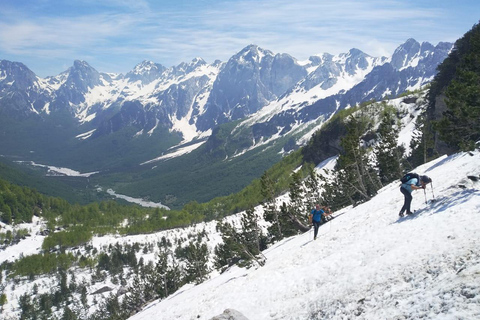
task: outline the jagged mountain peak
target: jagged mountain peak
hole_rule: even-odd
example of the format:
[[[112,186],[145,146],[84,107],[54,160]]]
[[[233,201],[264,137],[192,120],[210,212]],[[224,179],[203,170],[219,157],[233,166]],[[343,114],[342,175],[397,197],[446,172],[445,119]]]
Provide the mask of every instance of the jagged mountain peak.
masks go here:
[[[72,67],[69,68],[66,72],[68,73],[68,77],[67,82],[69,79],[73,81],[80,80],[96,80],[91,78],[97,78],[99,77],[99,73],[96,69],[89,65],[86,61],[82,60],[75,60]]]
[[[90,69],[88,68],[94,69],[84,60],[74,60],[73,67],[76,69]]]
[[[197,57],[193,59],[192,60],[192,61],[188,63],[184,62],[172,68],[172,74],[176,76],[182,76],[189,73],[194,71],[198,68],[207,64],[204,59],[200,58],[201,57]]]
[[[36,76],[34,72],[30,70],[27,66],[20,62],[14,62],[6,60],[0,60],[0,83],[7,83],[14,84],[14,82],[20,82],[16,84],[20,87],[24,87],[32,85],[32,83],[36,81]]]
[[[405,43],[401,45],[395,50],[394,55],[400,53],[406,52],[407,53],[418,52],[420,48],[420,43],[415,40],[416,39],[410,38]]]
[[[314,55],[309,57],[309,61],[310,61],[312,66],[317,66],[322,64],[328,61],[332,61],[334,57],[335,56],[329,53],[322,53],[324,54],[320,54]]]
[[[67,70],[68,75],[67,82],[72,81],[78,84],[81,82],[86,82],[87,86],[92,87],[99,84],[100,73],[87,62],[83,60],[74,60],[73,66]]]
[[[191,63],[195,65],[201,64],[200,65],[206,64],[205,60],[204,59],[200,57],[197,57],[191,60],[193,61]]]
[[[353,48],[349,50],[348,53],[344,53],[343,56],[350,57],[366,56],[370,56],[359,49],[355,48]]]
[[[419,44],[418,41],[417,42],[414,38],[411,38],[407,39],[403,45],[400,46],[413,46]]]
[[[267,50],[260,47],[258,45],[250,44],[243,49],[238,53],[231,58],[238,61],[253,61],[259,63],[265,56],[269,56],[273,57],[275,55],[269,50]]]
[[[404,43],[399,46],[394,52],[392,56],[391,63],[394,68],[398,70],[408,66],[413,57],[418,56],[420,53],[421,45],[414,39],[410,38]]]
[[[148,72],[149,72],[152,70],[158,69],[162,69],[162,67],[164,67],[159,64],[157,64],[152,61],[148,60],[145,60],[143,61],[135,66],[135,67],[131,72],[138,74],[142,74]]]
[[[34,74],[26,65],[20,62],[11,61],[7,60],[0,60],[0,72],[1,72],[6,75],[8,74],[12,74],[16,72],[26,72]]]
[[[125,77],[131,82],[141,81],[142,83],[147,84],[151,82],[160,77],[165,70],[168,70],[162,65],[148,60],[144,60],[144,61],[136,65],[133,70],[127,73]]]

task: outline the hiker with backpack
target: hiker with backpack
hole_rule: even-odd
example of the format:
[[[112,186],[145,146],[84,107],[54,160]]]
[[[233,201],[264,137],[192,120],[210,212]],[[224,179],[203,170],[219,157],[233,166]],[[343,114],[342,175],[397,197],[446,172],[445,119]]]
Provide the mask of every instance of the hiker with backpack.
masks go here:
[[[321,208],[319,204],[316,204],[315,208],[313,209],[309,215],[309,222],[313,225],[314,229],[314,240],[316,240],[319,228],[322,223],[328,221],[326,220],[327,218],[326,217],[331,214],[331,210],[327,207],[322,207]]]
[[[401,180],[402,184],[400,190],[404,196],[404,202],[403,206],[400,211],[399,216],[403,217],[405,211],[407,215],[412,215],[411,208],[411,203],[413,198],[411,193],[415,190],[421,189],[425,189],[426,185],[432,182],[431,178],[425,175],[419,175],[415,173],[407,173]]]

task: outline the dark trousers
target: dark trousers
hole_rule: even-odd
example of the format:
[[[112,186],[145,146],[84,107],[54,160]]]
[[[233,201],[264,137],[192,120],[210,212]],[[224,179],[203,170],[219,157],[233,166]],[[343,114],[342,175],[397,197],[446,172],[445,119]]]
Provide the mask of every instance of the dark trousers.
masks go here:
[[[319,228],[322,223],[321,221],[312,221],[314,228],[314,239],[316,239],[318,232]]]
[[[411,213],[411,203],[413,198],[410,192],[404,188],[402,187],[401,186],[400,190],[404,196],[404,203],[402,209],[400,210],[400,214],[402,214],[406,211],[407,215]]]

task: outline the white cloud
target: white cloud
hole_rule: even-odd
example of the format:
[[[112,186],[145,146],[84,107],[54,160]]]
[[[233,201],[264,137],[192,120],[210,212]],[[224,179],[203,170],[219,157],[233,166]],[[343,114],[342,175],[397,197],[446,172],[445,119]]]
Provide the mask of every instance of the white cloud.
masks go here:
[[[0,6],[0,55],[14,58],[29,65],[28,60],[36,61],[53,57],[72,60],[91,56],[97,65],[116,65],[123,73],[137,62],[147,59],[169,66],[200,56],[210,63],[219,58],[224,61],[247,45],[253,43],[277,53],[288,53],[297,58],[303,60],[314,54],[326,52],[334,54],[345,52],[354,47],[374,56],[391,54],[396,47],[410,37],[422,42],[454,41],[468,30],[450,29],[455,16],[446,6],[446,2],[438,1],[425,8],[412,1],[360,1],[342,0],[332,1],[300,0],[295,2],[284,0],[269,1],[265,0],[220,1],[212,0],[196,2],[162,3],[143,1],[113,0],[103,1],[85,0],[61,5],[63,8],[54,8],[50,1],[38,2],[36,7],[26,8]],[[60,9],[70,10],[63,13]]]

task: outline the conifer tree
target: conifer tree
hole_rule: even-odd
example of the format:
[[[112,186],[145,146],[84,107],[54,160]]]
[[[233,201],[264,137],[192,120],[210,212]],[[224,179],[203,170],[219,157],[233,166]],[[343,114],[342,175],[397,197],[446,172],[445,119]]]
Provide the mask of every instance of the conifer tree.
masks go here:
[[[182,281],[182,275],[179,269],[174,256],[173,252],[169,249],[161,245],[160,250],[157,256],[157,261],[154,268],[152,274],[147,277],[147,282],[152,283],[156,296],[163,298],[168,296],[173,293],[177,290],[179,285]]]
[[[465,68],[458,70],[456,78],[451,82],[446,91],[446,102],[448,109],[443,115],[443,117],[437,124],[437,129],[439,130],[441,138],[448,143],[459,148],[466,151],[475,149],[475,143],[480,141],[480,66],[476,72]],[[471,59],[476,59],[476,63],[480,65],[480,52],[477,56]],[[478,38],[477,52],[480,51],[480,34]]]
[[[305,195],[305,191],[300,171],[292,173],[292,180],[289,187],[289,202],[287,206],[286,202],[282,204],[280,212],[280,223],[284,232],[285,236],[289,236],[297,234],[300,232],[305,232],[309,230],[308,221],[308,210],[306,206]]]
[[[332,177],[320,176],[323,183],[322,204],[329,206],[333,211],[349,205],[355,205],[362,202],[368,201],[376,192],[380,188],[381,184],[374,167],[369,163],[367,149],[363,144],[362,138],[365,134],[369,123],[366,116],[361,115],[356,117],[351,115],[346,124],[347,133],[341,140],[342,151],[339,156],[334,170],[330,175]]]
[[[290,202],[289,200],[290,213],[297,218],[301,219],[301,218],[306,216],[305,212],[306,208],[304,202],[305,192],[300,171],[292,173],[292,180],[289,187],[289,196]]]
[[[138,274],[133,279],[132,283],[129,287],[129,293],[124,299],[122,303],[122,309],[127,310],[130,312],[139,310],[147,301],[145,298],[145,283]],[[117,299],[113,300],[106,301],[106,306],[107,312],[113,316],[118,314],[120,307]]]
[[[410,142],[410,147],[411,151],[410,155],[406,158],[407,164],[406,172],[437,157],[437,154],[435,148],[434,136],[431,122],[427,120],[426,115],[422,114],[423,115],[418,116],[416,121],[414,130],[412,134],[412,138]]]
[[[272,243],[283,239],[283,234],[282,227],[279,221],[279,213],[276,204],[276,196],[273,182],[266,171],[261,178],[261,191],[263,198],[262,206],[264,210],[264,217],[265,221],[270,223],[270,226],[267,228],[269,235],[268,241]]]
[[[241,221],[241,230],[242,230],[240,235],[245,248],[250,254],[259,264],[263,265],[263,255],[260,254],[262,250],[266,249],[266,239],[262,232],[260,227],[258,223],[258,218],[255,213],[253,208],[249,208],[242,216]]]
[[[314,166],[309,166],[308,171],[308,175],[305,181],[305,206],[307,211],[312,208],[318,203],[320,203],[321,187],[321,177],[317,173]]]
[[[3,294],[0,294],[0,310],[3,310],[3,306],[6,305],[6,304],[8,301],[7,297],[5,293],[1,293]]]
[[[398,140],[399,130],[393,112],[388,108],[386,106],[382,114],[382,120],[379,126],[378,132],[379,140],[375,148],[374,152],[376,156],[378,173],[380,180],[384,185],[400,178],[402,174],[401,163],[402,153],[401,149],[398,145]]]
[[[322,173],[318,175],[322,187],[318,203],[322,206],[326,206],[334,211],[350,205],[353,203],[353,199],[351,198],[350,194],[345,191],[349,190],[343,186],[345,185],[342,183],[344,171],[343,170],[329,169],[324,169]]]
[[[258,220],[252,208],[249,208],[241,219],[241,226],[238,230],[234,226],[227,222],[220,222],[217,224],[217,228],[221,233],[223,243],[216,246],[215,251],[216,256],[215,263],[216,267],[220,268],[224,266],[230,266],[238,262],[240,266],[251,266],[254,261],[263,267],[265,258],[260,251],[266,248],[266,240],[262,233],[258,224]]]
[[[435,77],[429,94],[430,106],[434,108],[438,98],[444,91],[446,97],[445,101],[447,109],[440,120],[434,123],[434,127],[439,133],[441,139],[458,150],[471,150],[475,148],[475,145],[480,139],[480,27],[478,23],[460,39],[455,42],[455,46],[448,56],[438,67],[439,72]]]
[[[207,279],[207,276],[209,271],[207,263],[208,261],[208,248],[206,244],[201,242],[202,241],[192,241],[184,248],[184,252],[183,261],[185,264],[186,282],[191,282],[200,283]]]
[[[219,269],[225,266],[232,266],[241,259],[238,257],[235,248],[238,245],[235,241],[235,231],[233,227],[228,223],[219,221],[216,228],[220,232],[222,239],[222,243],[218,244],[214,249],[215,259],[214,263],[216,268]]]
[[[357,119],[352,116],[347,124],[347,135],[341,139],[341,144],[343,151],[338,158],[336,167],[337,173],[337,179],[338,183],[336,191],[351,199],[353,205],[354,204],[370,200],[379,188],[378,184],[379,182],[373,169],[369,164],[366,155],[366,149],[360,146],[360,139],[365,132],[367,123],[364,118]]]

